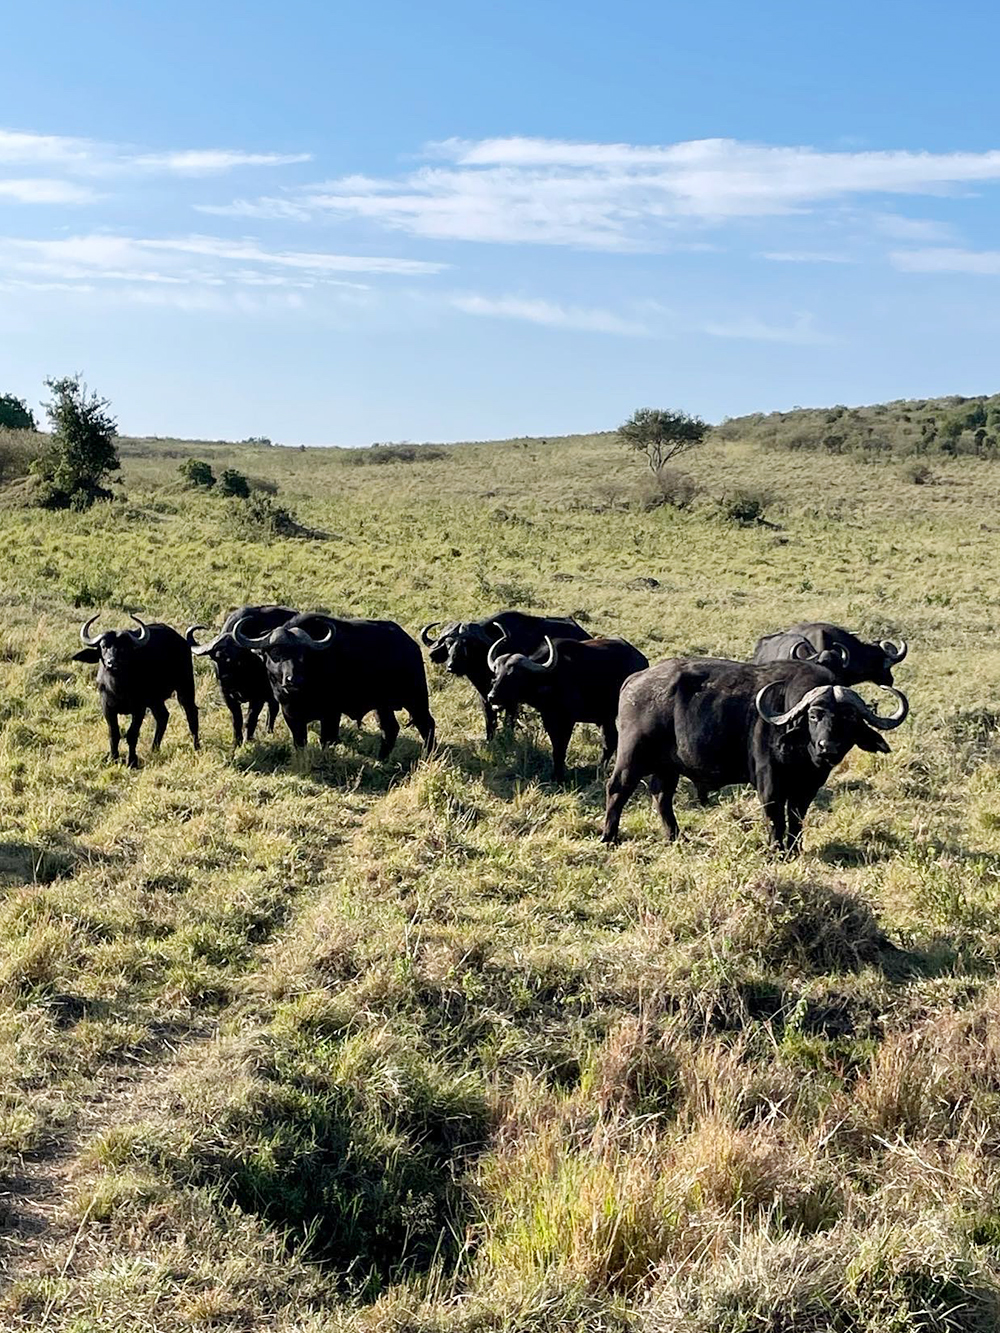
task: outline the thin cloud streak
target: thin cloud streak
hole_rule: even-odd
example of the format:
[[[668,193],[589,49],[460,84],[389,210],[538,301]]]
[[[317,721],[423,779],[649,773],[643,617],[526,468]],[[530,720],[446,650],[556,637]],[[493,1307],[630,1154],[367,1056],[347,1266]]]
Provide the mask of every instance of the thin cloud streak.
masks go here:
[[[560,329],[584,332],[595,332],[626,336],[649,336],[650,329],[640,322],[626,318],[604,309],[563,305],[546,299],[511,297],[490,298],[472,293],[455,295],[450,302],[456,309],[470,315],[519,320]]]
[[[0,179],[0,198],[18,203],[47,205],[54,204],[86,204],[94,202],[99,197],[92,189],[67,181],[41,177],[37,178],[19,178]]]
[[[241,167],[276,167],[311,161],[310,153],[264,153],[232,149],[186,149],[163,152],[141,151],[131,146],[77,137],[46,135],[0,128],[0,165],[47,168],[58,167],[71,175],[100,177],[124,174],[161,174],[179,176],[201,176],[225,173]]]
[[[988,276],[1000,275],[1000,251],[974,251],[958,248],[940,247],[891,252],[890,259],[894,267],[903,272],[918,273],[949,273]]]

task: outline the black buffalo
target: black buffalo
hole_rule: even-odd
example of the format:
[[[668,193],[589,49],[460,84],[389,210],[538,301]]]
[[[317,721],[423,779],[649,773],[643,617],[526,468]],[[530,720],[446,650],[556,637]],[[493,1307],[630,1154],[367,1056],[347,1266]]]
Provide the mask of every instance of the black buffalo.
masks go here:
[[[468,678],[480,696],[485,719],[486,737],[489,741],[496,732],[497,715],[488,698],[494,680],[487,659],[490,648],[499,639],[506,638],[508,651],[530,655],[542,646],[546,637],[579,640],[590,639],[590,633],[570,617],[542,617],[510,609],[477,621],[447,623],[436,638],[430,633],[443,622],[433,622],[423,627],[419,634],[432,662],[445,666],[450,673]],[[507,709],[507,722],[512,723],[516,715],[516,708]]]
[[[511,708],[524,704],[537,709],[553,749],[553,778],[560,782],[565,774],[565,755],[576,723],[592,723],[601,727],[604,744],[602,763],[611,762],[617,746],[616,718],[620,688],[627,677],[648,667],[648,660],[640,651],[621,638],[555,639],[546,636],[543,647],[530,655],[509,651],[506,638],[498,641],[489,650],[488,663],[495,678],[487,702],[495,708]]]
[[[195,632],[208,628],[203,625],[193,625],[187,630],[186,640],[194,656],[208,656],[214,664],[221,691],[232,718],[234,747],[240,747],[244,738],[243,704],[246,705],[245,737],[249,741],[253,740],[259,717],[264,707],[268,709],[267,728],[269,733],[273,733],[278,706],[264,663],[259,654],[239,645],[232,635],[233,626],[244,620],[247,633],[261,634],[284,624],[297,614],[293,609],[275,605],[239,607],[227,616],[219,633],[208,643],[199,645],[195,637]]]
[[[907,716],[908,702],[900,691],[886,686],[899,702],[893,715],[882,719],[850,688],[841,684],[829,668],[813,663],[745,664],[721,659],[669,659],[631,677],[622,688],[618,715],[619,745],[616,765],[608,786],[604,841],[616,841],[622,810],[641,779],[648,776],[655,803],[671,840],[679,833],[672,802],[679,777],[691,779],[703,801],[708,792],[727,785],[747,783],[755,786],[777,846],[791,850],[800,845],[802,820],[819,789],[854,745],[873,752],[887,752],[889,747],[877,731],[897,728]]]
[[[138,630],[108,630],[94,637],[89,636],[91,627],[99,616],[93,615],[81,628],[80,637],[84,647],[72,660],[98,664],[97,683],[103,713],[109,730],[111,760],[118,761],[120,741],[119,715],[131,715],[131,720],[126,733],[127,765],[137,767],[136,747],[146,711],[151,711],[156,722],[152,750],[158,750],[169,719],[165,700],[175,693],[184,711],[196,751],[199,747],[199,727],[191,653],[183,637],[168,625],[160,623],[145,624],[133,614]]]
[[[893,685],[892,668],[906,657],[908,648],[903,639],[898,646],[887,639],[871,644],[840,627],[820,621],[796,624],[787,630],[764,636],[758,641],[751,661],[757,664],[785,661],[813,661],[832,669],[842,684],[851,685],[868,681],[882,685]]]
[[[383,738],[378,758],[387,758],[400,732],[394,711],[405,708],[424,741],[425,753],[431,753],[435,737],[435,723],[429,711],[426,677],[419,646],[399,625],[392,621],[336,618],[318,614],[300,614],[267,633],[251,636],[240,622],[234,626],[233,636],[242,647],[262,653],[272,688],[297,748],[306,745],[308,722],[319,720],[321,744],[325,746],[338,741],[341,716],[345,714],[360,724],[365,715],[375,710]]]

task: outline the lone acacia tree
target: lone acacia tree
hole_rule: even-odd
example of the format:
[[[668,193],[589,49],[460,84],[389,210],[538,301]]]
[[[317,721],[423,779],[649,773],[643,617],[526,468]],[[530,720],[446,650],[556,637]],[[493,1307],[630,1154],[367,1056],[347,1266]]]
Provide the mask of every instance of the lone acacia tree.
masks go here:
[[[110,498],[111,493],[101,484],[121,467],[116,444],[117,423],[108,411],[109,401],[89,392],[78,376],[51,378],[44,381],[54,397],[45,405],[52,432],[50,445],[32,465],[32,470],[41,480],[40,502],[48,508],[88,507],[97,499]]]
[[[699,446],[704,440],[709,428],[708,424],[699,417],[685,413],[653,408],[639,408],[618,430],[619,438],[629,447],[645,455],[651,471],[656,475],[673,459]]]

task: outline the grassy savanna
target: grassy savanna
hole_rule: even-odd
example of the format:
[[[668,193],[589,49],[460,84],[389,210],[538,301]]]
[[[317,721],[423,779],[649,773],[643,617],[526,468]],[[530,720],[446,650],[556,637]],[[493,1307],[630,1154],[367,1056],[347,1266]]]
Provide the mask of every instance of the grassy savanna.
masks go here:
[[[7,507],[0,515],[0,872],[4,887],[0,941],[0,1147],[6,1179],[2,1327],[63,1330],[238,1328],[437,1331],[576,1329],[779,1333],[990,1330],[1000,1325],[1000,644],[994,598],[1000,463],[937,456],[919,486],[899,461],[778,450],[718,438],[684,462],[702,489],[687,508],[651,507],[643,463],[607,436],[450,447],[414,461],[363,465],[353,453],[125,441],[123,498],[78,514]],[[653,660],[683,652],[746,656],[759,633],[811,616],[912,644],[897,677],[913,708],[885,757],[852,752],[809,814],[801,858],[774,859],[751,791],[726,791],[705,810],[683,789],[677,806],[687,839],[667,846],[646,801],[632,801],[616,849],[597,842],[604,803],[596,734],[577,732],[565,787],[548,783],[548,754],[532,721],[485,746],[478,704],[469,684],[429,671],[441,750],[425,763],[412,730],[382,766],[372,723],[332,752],[293,757],[285,730],[230,754],[230,724],[206,663],[197,664],[205,746],[195,756],[176,708],[159,756],[140,743],[141,770],[110,767],[90,669],[70,664],[80,620],[93,611],[215,623],[239,602],[271,601],[420,623],[514,606],[576,614],[597,632],[626,635]],[[177,464],[189,454],[272,481],[314,539],[245,541],[230,500],[181,487]],[[768,525],[728,521],[719,498],[765,489]]]

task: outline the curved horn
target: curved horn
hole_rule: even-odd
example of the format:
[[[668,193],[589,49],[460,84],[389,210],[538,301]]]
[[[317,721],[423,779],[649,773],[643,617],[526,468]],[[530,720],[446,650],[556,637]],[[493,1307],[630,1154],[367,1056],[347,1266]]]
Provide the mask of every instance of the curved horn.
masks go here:
[[[816,659],[818,655],[817,651],[811,643],[805,638],[801,638],[797,640],[792,651],[792,659],[799,661],[812,661]]]
[[[430,631],[438,627],[443,622],[431,622],[420,629],[420,637],[421,641],[424,645],[429,647],[433,645],[436,640],[433,636],[430,636]]]
[[[289,632],[302,640],[310,648],[316,650],[324,650],[330,646],[336,634],[336,627],[329,623],[326,627],[326,633],[323,638],[317,639],[300,626],[293,626]]]
[[[208,643],[204,645],[199,645],[194,637],[195,632],[199,630],[208,630],[207,626],[200,624],[196,624],[188,627],[185,636],[186,641],[191,650],[193,655],[204,655],[211,652],[225,636],[221,634],[217,635]]]
[[[140,626],[139,631],[131,630],[127,631],[136,641],[137,645],[142,645],[146,643],[150,636],[150,631],[148,626],[138,617],[130,612],[130,618]]]
[[[879,645],[885,656],[887,664],[892,665],[900,662],[906,657],[908,650],[908,645],[905,640],[901,640],[898,648],[890,640],[882,640]]]
[[[233,627],[231,631],[232,638],[242,647],[251,650],[264,648],[270,639],[272,630],[258,637],[252,637],[243,632],[242,625],[251,618],[243,616]]]
[[[834,697],[836,702],[849,704],[859,712],[867,723],[881,730],[895,729],[906,719],[909,709],[908,699],[901,691],[890,686],[881,687],[897,699],[897,707],[894,713],[887,717],[881,717],[853,690],[843,686],[834,686]]]
[[[496,650],[508,637],[505,631],[495,622],[491,622],[501,631],[500,637],[491,644],[487,656],[487,665],[491,673],[495,673],[497,665],[497,655]]]
[[[80,634],[80,639],[84,646],[91,647],[98,645],[100,635],[92,638],[89,634],[90,628],[99,617],[99,612],[88,619],[85,624],[81,627]]]
[[[549,636],[545,636],[544,641],[548,651],[547,658],[542,662],[537,664],[541,670],[552,670],[555,666],[558,660],[558,652],[552,640]]]
[[[757,692],[755,703],[759,715],[766,722],[775,726],[781,726],[792,720],[808,707],[814,700],[828,691],[830,686],[817,686],[809,691],[791,708],[780,714],[773,714],[768,711],[764,704],[765,697],[769,691],[785,682],[779,680],[770,682]]]

